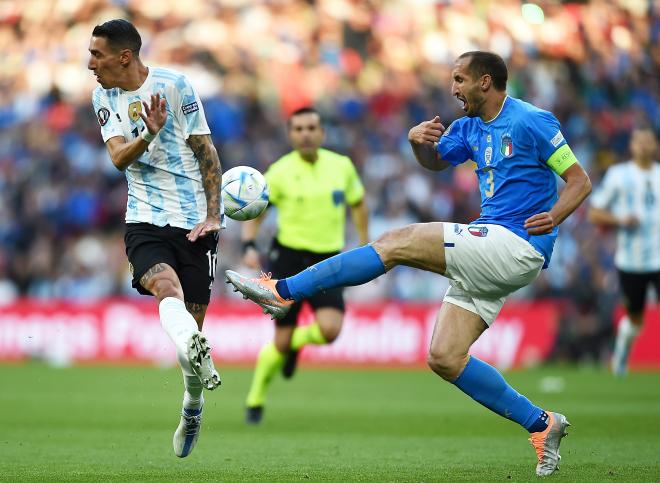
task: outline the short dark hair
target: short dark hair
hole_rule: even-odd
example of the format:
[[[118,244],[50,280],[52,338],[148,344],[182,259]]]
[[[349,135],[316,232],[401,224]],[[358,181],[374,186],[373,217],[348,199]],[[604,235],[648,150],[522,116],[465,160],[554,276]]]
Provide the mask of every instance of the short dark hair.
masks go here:
[[[492,52],[480,51],[471,51],[460,54],[459,59],[470,58],[468,69],[473,77],[477,78],[486,75],[490,75],[492,79],[493,85],[497,90],[502,91],[506,90],[506,85],[508,78],[508,71],[504,60],[498,55]]]
[[[109,46],[114,49],[128,49],[138,55],[141,48],[142,43],[140,35],[134,25],[129,21],[122,19],[113,19],[95,27],[92,33],[93,36],[106,38]]]
[[[287,121],[287,128],[290,128],[291,124],[291,120],[296,116],[306,114],[315,114],[319,116],[319,120],[322,121],[321,116],[318,110],[313,107],[309,106],[308,106],[297,109],[293,112],[289,117]]]

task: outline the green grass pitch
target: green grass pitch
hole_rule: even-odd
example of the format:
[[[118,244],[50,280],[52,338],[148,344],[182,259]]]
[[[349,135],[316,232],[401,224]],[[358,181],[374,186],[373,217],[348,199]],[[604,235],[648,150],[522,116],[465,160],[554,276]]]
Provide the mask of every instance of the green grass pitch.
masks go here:
[[[391,482],[472,481],[534,481],[535,456],[524,430],[486,410],[426,370],[339,370],[323,368],[303,368],[292,381],[275,380],[261,427],[247,427],[243,421],[243,401],[251,374],[248,369],[220,367],[224,385],[214,393],[207,393],[202,435],[194,452],[186,460],[174,457],[170,440],[178,421],[182,390],[179,370],[144,367],[86,367],[54,369],[36,363],[0,366],[0,481],[368,481]],[[573,425],[561,448],[563,457],[561,470],[550,478],[559,481],[660,481],[660,373],[638,373],[618,381],[603,370],[550,367],[506,374],[511,384],[543,407],[564,412]]]

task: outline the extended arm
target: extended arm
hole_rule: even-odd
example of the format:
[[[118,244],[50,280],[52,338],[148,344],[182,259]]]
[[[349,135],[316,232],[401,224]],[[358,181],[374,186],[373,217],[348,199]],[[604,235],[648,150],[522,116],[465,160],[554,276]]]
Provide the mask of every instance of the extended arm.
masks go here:
[[[420,165],[430,170],[439,171],[449,167],[450,163],[440,158],[439,154],[435,148],[436,143],[439,142],[440,138],[445,130],[444,126],[440,121],[440,117],[436,116],[432,120],[423,122],[411,128],[408,135],[408,139],[414,154]]]
[[[629,216],[621,218],[616,216],[612,213],[604,209],[591,206],[588,212],[588,217],[591,222],[598,225],[620,228],[628,228],[636,226],[639,222],[635,216]]]
[[[243,222],[241,229],[241,241],[243,245],[243,262],[247,267],[255,269],[260,268],[260,263],[259,254],[255,242],[261,225],[266,215],[267,211],[266,209],[261,215],[254,219]]]
[[[554,227],[562,223],[582,202],[591,192],[591,183],[587,174],[577,161],[564,171],[560,176],[567,183],[557,201],[550,211],[537,214],[527,219],[524,226],[530,235],[538,235],[551,233]]]
[[[128,142],[123,136],[116,136],[111,138],[106,142],[106,146],[115,167],[121,171],[125,170],[146,151],[153,137],[157,134],[165,123],[167,118],[166,104],[166,100],[160,98],[160,94],[151,95],[151,107],[143,101],[144,113],[139,113],[146,127],[146,132],[134,139]]]
[[[369,242],[368,219],[368,210],[366,201],[363,197],[359,202],[354,205],[350,206],[351,214],[351,218],[356,228],[359,237],[360,245],[364,245]]]
[[[205,237],[208,233],[217,232],[220,228],[220,212],[221,196],[222,170],[218,154],[209,135],[190,135],[187,141],[193,152],[199,164],[207,205],[207,215],[205,220],[195,226],[188,235],[188,239],[193,242],[199,237]]]

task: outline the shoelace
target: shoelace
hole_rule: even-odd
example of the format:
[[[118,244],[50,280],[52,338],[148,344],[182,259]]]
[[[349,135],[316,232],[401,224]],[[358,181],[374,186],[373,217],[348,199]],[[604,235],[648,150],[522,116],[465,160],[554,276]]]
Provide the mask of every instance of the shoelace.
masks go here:
[[[184,431],[186,436],[191,436],[197,433],[199,427],[201,423],[201,414],[196,416],[189,416],[183,413],[183,417],[185,422],[185,427]]]
[[[267,281],[271,280],[272,276],[272,272],[264,273],[266,272],[261,271],[260,277],[256,280],[260,282],[263,281]]]

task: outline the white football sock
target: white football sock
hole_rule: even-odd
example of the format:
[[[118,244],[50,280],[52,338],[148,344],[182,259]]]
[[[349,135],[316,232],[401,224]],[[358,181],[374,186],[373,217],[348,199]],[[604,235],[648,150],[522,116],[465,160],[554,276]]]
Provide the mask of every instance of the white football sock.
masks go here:
[[[187,344],[190,339],[191,335],[198,331],[198,327],[195,320],[185,307],[185,303],[177,298],[171,297],[167,297],[160,302],[159,309],[161,323],[164,329],[176,346],[177,352],[177,358],[182,370],[185,389],[183,403],[183,407],[187,409],[200,409],[203,404],[203,397],[202,395],[203,387],[199,378],[193,370],[187,355]]]
[[[204,401],[203,392],[203,388],[197,376],[189,376],[184,374],[184,383],[186,386],[186,390],[184,393],[183,404],[183,408],[197,410],[202,408]]]
[[[618,328],[614,351],[614,357],[615,365],[617,365],[620,370],[626,368],[631,345],[639,332],[640,328],[631,323],[630,319],[626,315],[621,321]]]
[[[173,297],[166,297],[159,303],[159,311],[161,323],[164,329],[174,343],[177,349],[177,353],[187,357],[187,344],[191,336],[199,330],[196,322],[192,315],[188,312],[183,301]]]

